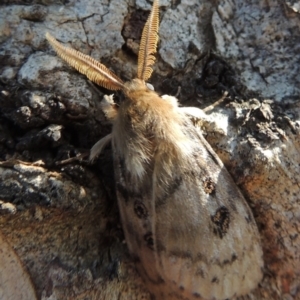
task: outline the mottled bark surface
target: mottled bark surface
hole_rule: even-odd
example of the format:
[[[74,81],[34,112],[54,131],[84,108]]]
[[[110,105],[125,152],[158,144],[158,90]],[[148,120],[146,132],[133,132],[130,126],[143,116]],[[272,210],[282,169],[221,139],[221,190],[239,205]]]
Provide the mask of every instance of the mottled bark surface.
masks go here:
[[[14,249],[21,262],[16,263],[16,280],[31,289],[27,279],[31,278],[38,299],[151,299],[131,264],[123,239],[115,198],[111,151],[109,146],[93,165],[84,160],[64,161],[89,150],[91,146],[110,131],[110,127],[99,108],[99,103],[106,90],[96,91],[85,78],[69,67],[57,57],[46,41],[44,35],[48,31],[60,41],[96,58],[112,69],[121,78],[127,81],[136,75],[137,53],[141,31],[151,6],[146,0],[52,1],[15,1],[3,0],[0,5],[0,227],[3,236],[2,251],[8,253]],[[203,119],[202,127],[207,139],[225,164],[251,206],[261,234],[265,264],[264,280],[248,299],[300,299],[300,238],[299,234],[300,208],[299,192],[300,178],[299,106],[300,92],[300,24],[299,3],[295,1],[248,1],[236,0],[214,1],[197,0],[183,1],[161,0],[160,41],[155,69],[151,81],[158,93],[175,95],[180,85],[179,101],[182,105],[204,107],[218,99],[226,89],[230,98]],[[18,277],[25,270],[28,278]],[[122,101],[122,95],[117,94],[116,99]],[[12,292],[9,299],[16,299]]]

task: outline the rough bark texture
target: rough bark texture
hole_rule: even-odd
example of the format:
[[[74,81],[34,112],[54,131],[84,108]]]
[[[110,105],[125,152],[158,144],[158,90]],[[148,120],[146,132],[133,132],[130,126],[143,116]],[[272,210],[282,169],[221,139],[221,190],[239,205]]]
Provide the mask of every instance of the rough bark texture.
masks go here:
[[[99,100],[106,91],[95,91],[84,78],[61,61],[46,42],[44,35],[47,30],[61,41],[101,61],[123,79],[128,80],[135,76],[139,38],[151,4],[144,0],[53,1],[49,0],[2,0],[0,8],[0,216],[0,230],[5,237],[1,243],[2,253],[8,253],[12,246],[32,281],[38,299],[151,299],[131,264],[123,239],[116,206],[110,147],[92,166],[85,161],[61,162],[87,150],[99,139],[109,132],[110,128],[99,108]],[[179,99],[182,105],[205,106],[217,99],[225,89],[229,92],[230,99],[204,118],[202,126],[208,140],[225,164],[252,207],[261,234],[265,264],[264,278],[259,287],[249,295],[247,299],[300,299],[300,167],[299,111],[300,88],[300,7],[297,1],[226,0],[222,1],[194,0],[161,0],[160,43],[156,67],[151,82],[159,93],[175,95],[180,85]],[[19,273],[23,270],[20,263],[16,263]],[[8,299],[16,299],[13,292]]]

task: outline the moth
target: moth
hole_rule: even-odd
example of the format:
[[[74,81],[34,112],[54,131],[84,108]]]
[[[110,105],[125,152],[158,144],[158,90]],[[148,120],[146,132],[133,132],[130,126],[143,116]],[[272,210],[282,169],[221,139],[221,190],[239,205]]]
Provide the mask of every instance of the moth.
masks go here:
[[[110,90],[122,90],[126,99],[117,107],[113,100],[113,96],[105,96],[101,104],[103,111],[112,124],[112,132],[96,143],[91,150],[89,158],[94,159],[108,143],[112,143],[117,198],[123,230],[129,251],[138,271],[144,280],[150,291],[157,299],[225,299],[247,294],[258,285],[262,278],[263,259],[258,229],[250,209],[241,193],[221,161],[203,136],[199,128],[195,127],[192,120],[199,117],[202,113],[198,108],[188,109],[179,106],[177,99],[171,96],[159,96],[146,82],[151,76],[158,39],[159,15],[159,1],[154,0],[151,12],[143,30],[138,57],[137,78],[125,83],[101,63],[88,56],[61,44],[47,32],[46,37],[60,57],[94,82]]]

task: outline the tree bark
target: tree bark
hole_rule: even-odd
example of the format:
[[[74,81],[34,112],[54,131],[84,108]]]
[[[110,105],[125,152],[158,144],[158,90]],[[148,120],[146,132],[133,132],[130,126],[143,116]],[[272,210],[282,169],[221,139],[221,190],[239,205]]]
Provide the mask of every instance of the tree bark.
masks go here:
[[[88,151],[94,143],[110,132],[111,128],[99,107],[100,100],[108,91],[91,86],[86,79],[64,63],[53,51],[45,39],[45,32],[49,32],[61,42],[89,55],[102,62],[125,81],[136,77],[137,54],[141,32],[151,7],[147,0],[56,1],[48,0],[35,1],[3,0],[0,9],[0,175],[0,229],[3,236],[0,251],[7,254],[16,255],[15,277],[1,277],[0,288],[13,280],[17,281],[30,292],[33,285],[37,299],[150,299],[150,295],[133,267],[124,242],[116,204],[111,150],[108,146],[97,161],[91,164],[79,155]],[[291,1],[226,0],[222,1],[194,0],[186,1],[160,0],[160,40],[155,68],[151,83],[160,94],[174,95],[179,91],[179,100],[182,106],[205,107],[217,100],[227,90],[228,99],[205,116],[201,124],[205,136],[226,166],[252,208],[261,236],[265,262],[264,277],[258,288],[249,295],[247,299],[300,299],[300,218],[299,191],[300,181],[299,128],[300,70],[299,57],[300,25],[299,2]],[[18,299],[11,286],[3,299]],[[122,94],[116,93],[115,99],[122,102]],[[33,299],[30,294],[22,299]],[[3,273],[4,261],[0,268]]]

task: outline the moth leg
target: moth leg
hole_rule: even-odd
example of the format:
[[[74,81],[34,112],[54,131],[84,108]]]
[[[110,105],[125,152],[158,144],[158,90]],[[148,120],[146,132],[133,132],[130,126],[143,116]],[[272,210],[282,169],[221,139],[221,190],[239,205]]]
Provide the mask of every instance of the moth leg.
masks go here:
[[[104,95],[103,99],[100,104],[100,106],[107,119],[111,122],[113,122],[116,117],[118,113],[118,107],[116,103],[114,102],[113,95]]]
[[[108,120],[111,122],[115,119],[116,116],[118,111],[118,107],[115,103],[113,98],[113,94],[111,95],[104,95],[103,99],[100,103],[101,110],[102,110]],[[91,87],[96,93],[100,94],[99,90],[98,90],[93,82],[89,81],[88,82]]]
[[[203,109],[201,109],[194,107],[179,107],[180,111],[188,117],[192,122],[195,126],[200,126],[200,128],[206,119],[210,123],[208,115],[206,113],[213,109],[218,105],[224,101],[228,94],[228,93],[226,90],[221,98],[211,105]]]
[[[92,147],[90,151],[89,160],[92,161],[99,155],[107,144],[111,142],[112,136],[112,134],[109,134],[107,135],[101,139]]]
[[[228,93],[229,92],[225,91],[220,99],[215,102],[202,110],[205,112],[207,112],[213,109],[225,100],[225,99],[228,95]]]
[[[70,158],[64,160],[58,161],[54,164],[58,165],[63,165],[68,164],[75,161],[82,161],[85,157],[89,156],[89,152],[85,152]]]

